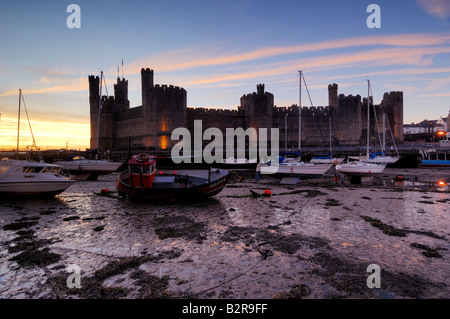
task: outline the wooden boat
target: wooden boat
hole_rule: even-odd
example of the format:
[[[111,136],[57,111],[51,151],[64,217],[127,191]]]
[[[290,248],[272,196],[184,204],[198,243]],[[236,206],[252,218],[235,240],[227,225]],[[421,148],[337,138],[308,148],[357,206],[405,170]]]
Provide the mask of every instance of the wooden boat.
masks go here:
[[[140,154],[132,157],[128,162],[128,170],[119,174],[116,184],[119,194],[126,195],[131,199],[170,200],[191,200],[211,197],[219,193],[226,185],[231,175],[227,170],[207,168],[184,168],[172,167],[158,168],[156,157],[145,154]]]

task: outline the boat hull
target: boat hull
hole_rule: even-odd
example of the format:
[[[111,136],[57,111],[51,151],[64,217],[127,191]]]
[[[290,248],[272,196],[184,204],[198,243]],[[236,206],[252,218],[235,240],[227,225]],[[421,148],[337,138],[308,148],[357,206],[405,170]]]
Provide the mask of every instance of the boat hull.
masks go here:
[[[152,187],[132,187],[129,183],[129,172],[122,172],[118,177],[116,184],[119,193],[126,194],[130,199],[153,200],[193,200],[211,197],[221,192],[228,182],[231,175],[230,172],[213,181],[204,184],[187,187],[157,187],[155,182]]]
[[[363,177],[369,177],[374,175],[381,174],[384,170],[386,165],[380,165],[368,163],[366,164],[362,163],[357,163],[355,164],[341,164],[336,166],[336,171],[343,173],[343,174],[348,176]]]
[[[286,175],[293,176],[301,176],[316,177],[324,175],[332,166],[331,164],[316,164],[297,162],[288,162],[286,163],[279,163],[279,165],[275,165],[261,164],[258,166],[257,171],[263,174],[274,174],[286,176]]]
[[[418,165],[421,167],[443,167],[450,168],[450,160],[422,160],[420,164]]]
[[[31,181],[0,181],[0,195],[31,195],[54,196],[60,194],[73,184],[76,181],[70,180],[64,181]]]
[[[98,162],[92,161],[86,160],[88,161],[78,161],[58,162],[54,163],[60,166],[67,170],[72,174],[85,174],[90,173],[88,174],[105,175],[110,174],[116,171],[122,164],[121,162]]]

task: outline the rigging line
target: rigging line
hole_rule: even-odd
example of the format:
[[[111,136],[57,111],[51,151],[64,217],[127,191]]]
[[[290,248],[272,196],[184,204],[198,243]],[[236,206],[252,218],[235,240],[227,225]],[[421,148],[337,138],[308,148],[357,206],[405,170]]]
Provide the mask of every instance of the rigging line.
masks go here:
[[[302,72],[302,76],[305,86],[305,88],[307,92],[310,102],[311,106],[314,107],[309,91],[303,74]],[[326,144],[321,128],[317,118],[318,117],[314,115],[314,117],[318,126],[320,134],[321,134],[322,140],[325,146]]]
[[[109,97],[109,95],[106,83],[106,76],[103,75],[102,78],[103,80],[101,84],[105,84],[104,85],[106,92],[107,97]]]
[[[400,156],[398,150],[395,140],[393,135],[392,130],[390,126],[389,120],[386,121],[389,128],[389,130],[392,140],[394,146],[396,150],[397,156]]]
[[[36,144],[34,136],[31,125],[27,110],[24,98],[24,96],[22,93],[22,100],[26,114],[30,130],[33,142],[33,146],[36,147]]]
[[[375,121],[376,125],[376,131],[377,131],[380,144],[380,147],[383,154],[383,156],[385,151],[386,150],[382,149],[382,141],[379,129],[379,125],[377,117],[377,114],[374,102],[374,97],[371,86],[370,82],[369,81],[369,86],[370,94],[372,97],[372,104],[374,112]]]

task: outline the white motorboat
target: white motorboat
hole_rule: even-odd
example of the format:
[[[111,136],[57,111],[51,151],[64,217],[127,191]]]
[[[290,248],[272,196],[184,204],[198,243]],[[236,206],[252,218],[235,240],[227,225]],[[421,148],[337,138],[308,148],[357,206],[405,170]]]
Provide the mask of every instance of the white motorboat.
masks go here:
[[[14,160],[8,159],[0,161],[0,195],[44,195],[53,196],[59,194],[64,191],[76,181],[69,179],[62,174],[62,168],[59,166],[51,164],[34,162],[21,160]]]
[[[105,175],[110,174],[116,171],[123,163],[121,162],[110,162],[112,161],[94,159],[94,160],[87,159],[81,156],[76,156],[72,160],[64,161],[56,161],[55,164],[61,166],[65,170],[67,170],[70,174],[75,175],[77,179],[85,179],[80,177],[82,176],[88,178],[98,177],[98,175]]]
[[[64,191],[76,181],[66,178],[62,173],[62,168],[56,165],[44,163],[42,159],[42,154],[38,151],[41,162],[34,162],[28,159],[29,152],[27,147],[27,160],[19,160],[20,122],[21,101],[24,101],[21,88],[19,91],[19,102],[18,123],[17,146],[16,150],[17,160],[3,159],[0,162],[0,195],[56,195]],[[29,120],[28,113],[24,102],[24,106],[27,116],[33,141],[32,147],[39,150],[36,146],[36,144]]]

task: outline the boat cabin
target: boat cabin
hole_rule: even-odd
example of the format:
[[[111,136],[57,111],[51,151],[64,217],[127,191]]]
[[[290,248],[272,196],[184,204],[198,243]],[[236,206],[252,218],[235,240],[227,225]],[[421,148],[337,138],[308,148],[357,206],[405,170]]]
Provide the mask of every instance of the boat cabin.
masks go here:
[[[140,154],[132,157],[128,162],[129,171],[130,177],[130,182],[131,186],[136,187],[142,187],[151,188],[154,179],[156,174],[156,158],[145,154]]]

